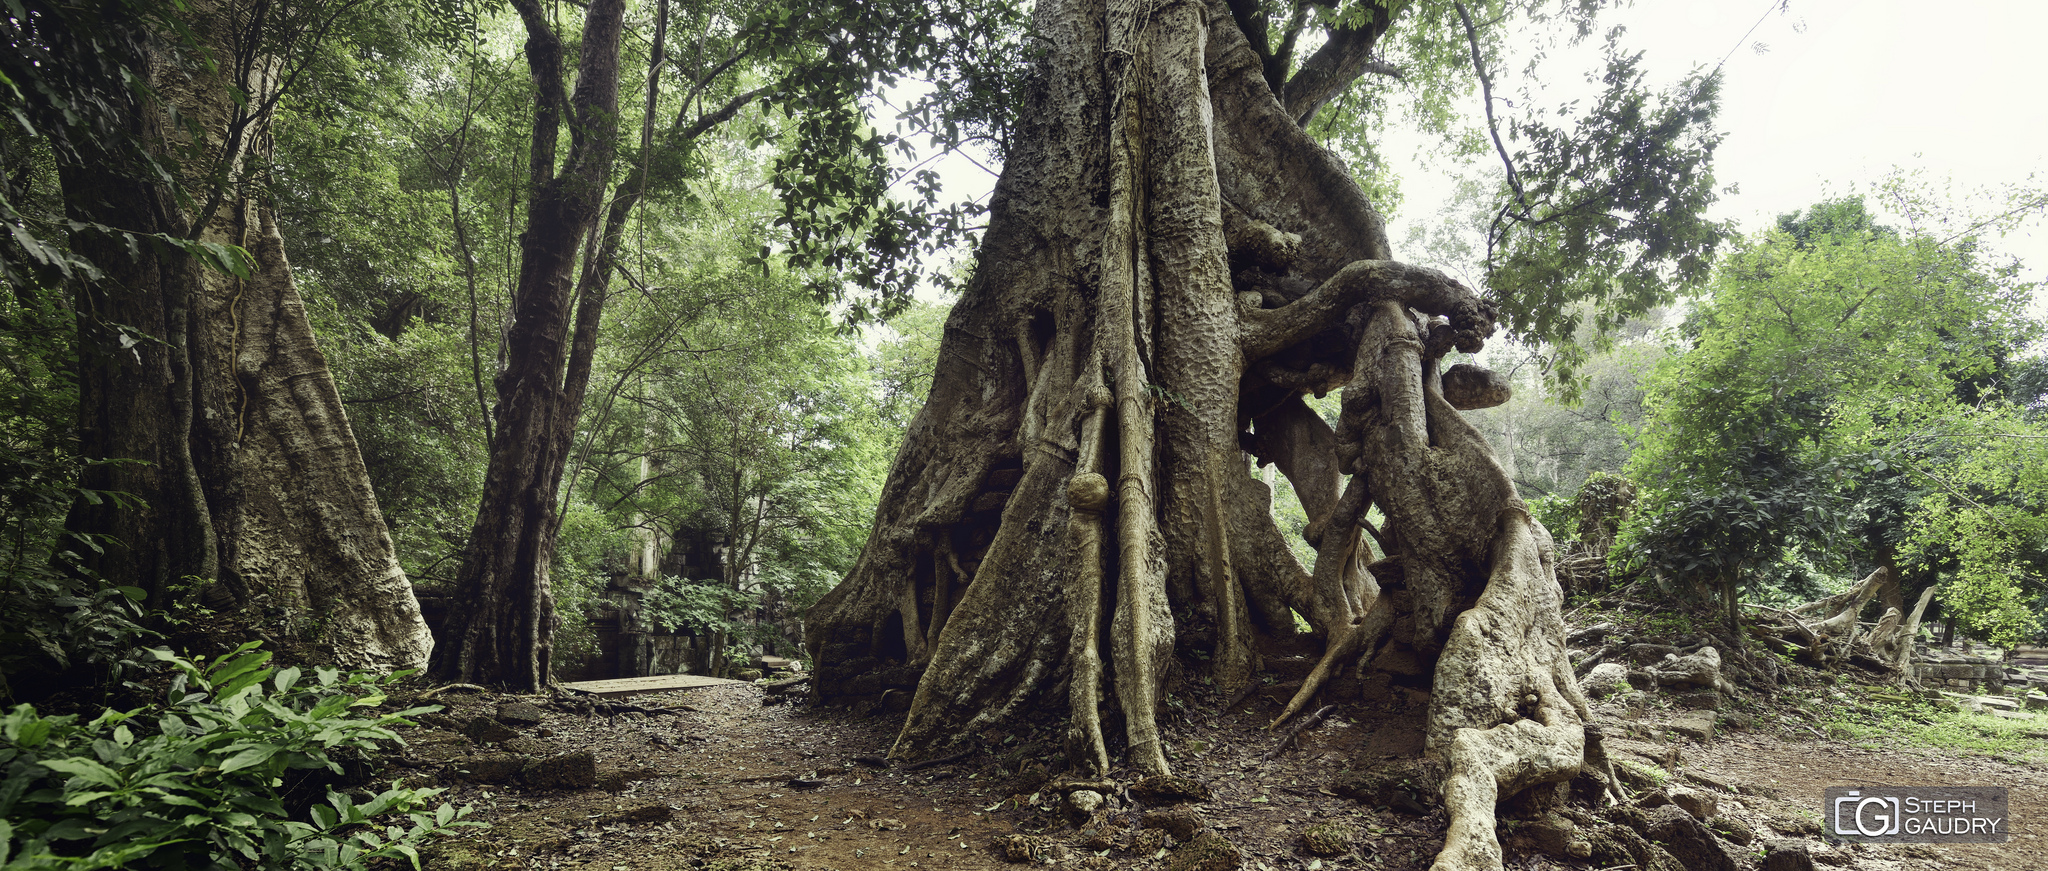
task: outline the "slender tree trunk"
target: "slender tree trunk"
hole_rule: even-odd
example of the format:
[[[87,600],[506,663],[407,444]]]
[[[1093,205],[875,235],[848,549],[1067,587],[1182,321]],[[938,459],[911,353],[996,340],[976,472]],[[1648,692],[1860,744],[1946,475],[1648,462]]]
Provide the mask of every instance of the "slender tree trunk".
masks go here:
[[[1496,377],[1442,378],[1438,360],[1453,348],[1475,352],[1493,329],[1493,307],[1441,273],[1393,261],[1380,218],[1336,158],[1304,135],[1299,122],[1352,77],[1386,22],[1343,35],[1342,51],[1309,60],[1296,81],[1277,89],[1227,4],[1047,0],[1036,6],[1034,28],[1046,50],[1021,110],[972,282],[949,318],[930,397],[896,456],[867,545],[851,574],[809,612],[806,642],[819,661],[818,695],[848,702],[914,686],[915,698],[891,755],[922,759],[1046,703],[1068,707],[1068,755],[1081,770],[1107,774],[1115,748],[1140,772],[1165,773],[1157,710],[1173,671],[1204,669],[1224,694],[1253,680],[1262,643],[1292,636],[1294,611],[1307,616],[1326,654],[1282,718],[1302,709],[1328,675],[1394,647],[1435,668],[1426,753],[1444,762],[1452,828],[1439,868],[1500,868],[1493,803],[1530,785],[1571,777],[1582,760],[1585,706],[1564,654],[1562,610],[1548,534],[1531,518],[1484,441],[1456,412],[1504,400]],[[1289,556],[1243,448],[1280,467],[1303,498],[1318,559],[1307,571]],[[1301,406],[1301,394],[1344,388],[1342,420],[1334,431]],[[1362,518],[1375,505],[1387,515],[1390,559],[1370,566]],[[1107,705],[1120,707],[1123,735],[1106,734]]]
[[[623,27],[624,0],[594,0],[586,13],[573,95],[564,80],[565,46],[535,0],[514,0],[528,33],[526,54],[538,97],[529,166],[528,225],[519,238],[520,267],[503,367],[496,380],[495,430],[483,495],[457,580],[458,608],[443,629],[432,671],[443,678],[532,690],[549,683],[555,615],[549,575],[559,523],[557,501],[592,360],[609,270],[587,262],[581,283],[576,268],[581,247],[594,228],[603,203],[616,150],[620,40]],[[562,125],[567,123],[571,146],[558,165],[556,151]]]
[[[212,71],[137,57],[163,104],[133,103],[134,132],[168,159],[173,150],[167,104],[200,126],[216,176],[188,166],[184,199],[158,180],[144,181],[114,153],[61,171],[68,208],[74,218],[140,234],[160,234],[245,249],[251,257],[246,277],[205,268],[192,256],[161,245],[132,254],[112,235],[84,230],[73,243],[107,274],[80,287],[81,328],[92,351],[81,361],[81,430],[83,455],[95,460],[82,486],[140,497],[82,505],[72,514],[73,529],[109,536],[109,547],[87,562],[110,582],[143,588],[160,607],[190,585],[214,605],[259,610],[268,630],[309,641],[344,666],[383,671],[424,667],[432,642],[396,556],[332,378],[297,293],[271,211],[254,192],[242,169],[268,140],[266,107],[279,89],[277,63],[264,57],[237,68],[230,45],[258,41],[236,27],[261,27],[226,4],[200,4],[191,20],[219,63]],[[237,74],[249,98],[237,102],[229,86]]]

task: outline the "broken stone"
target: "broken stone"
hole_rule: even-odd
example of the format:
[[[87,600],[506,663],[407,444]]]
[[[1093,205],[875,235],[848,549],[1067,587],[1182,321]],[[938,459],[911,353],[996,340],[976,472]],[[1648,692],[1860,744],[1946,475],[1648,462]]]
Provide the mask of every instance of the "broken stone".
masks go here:
[[[494,743],[506,741],[519,736],[517,731],[491,717],[478,716],[473,718],[464,725],[463,734],[478,743]]]
[[[1639,831],[1648,839],[1660,845],[1685,867],[1694,871],[1736,871],[1737,864],[1702,822],[1675,804],[1656,808],[1644,814]]]
[[[1173,850],[1166,859],[1165,866],[1166,871],[1233,871],[1241,866],[1242,855],[1238,847],[1213,830],[1204,829],[1191,841]]]
[[[1666,728],[1671,732],[1690,739],[1704,743],[1713,739],[1715,723],[1711,716],[1697,716],[1678,719],[1668,724]]]
[[[1767,820],[1768,827],[1781,834],[1795,836],[1817,836],[1821,834],[1821,826],[1815,819],[1796,813],[1771,814]]]
[[[528,727],[540,725],[544,719],[544,712],[537,706],[524,700],[514,700],[499,704],[496,710],[497,714],[496,719],[502,723],[516,727]]]
[[[1814,871],[1814,861],[1805,843],[1798,841],[1785,840],[1770,842],[1762,863],[1762,871]]]
[[[520,775],[523,782],[530,788],[548,790],[566,790],[590,788],[596,785],[597,774],[594,754],[588,750],[565,753],[541,759],[535,759],[527,761]]]
[[[1585,858],[1591,855],[1591,844],[1579,836],[1578,827],[1571,819],[1555,813],[1548,813],[1537,819],[1521,825],[1517,832],[1518,839],[1537,851],[1559,858]]]
[[[1668,686],[1692,686],[1712,688],[1719,683],[1722,659],[1714,647],[1708,646],[1686,656],[1668,656],[1653,668],[1658,684]]]
[[[1704,821],[1719,815],[1718,802],[1711,794],[1681,786],[1674,785],[1667,790],[1671,802],[1688,812],[1696,819]]]
[[[1680,707],[1688,709],[1718,711],[1726,705],[1726,698],[1718,690],[1703,690],[1683,695],[1678,700]]]
[[[1330,821],[1311,826],[1303,831],[1301,836],[1304,847],[1311,854],[1324,857],[1332,857],[1342,855],[1349,852],[1356,837],[1356,830],[1341,822]]]
[[[1167,805],[1182,802],[1206,802],[1212,798],[1212,792],[1206,784],[1192,778],[1173,775],[1154,775],[1139,780],[1129,788],[1130,796],[1147,805]]]
[[[1631,866],[1639,871],[1685,871],[1668,852],[1644,839],[1638,832],[1628,826],[1609,823],[1599,823],[1585,830],[1588,857],[1596,867]]]
[[[1754,831],[1745,823],[1732,817],[1716,816],[1708,821],[1709,828],[1729,842],[1738,846],[1748,846],[1755,841]]]
[[[1619,692],[1624,692],[1631,688],[1628,679],[1628,670],[1623,665],[1616,663],[1603,663],[1590,670],[1580,682],[1582,691],[1588,698],[1597,700]]]

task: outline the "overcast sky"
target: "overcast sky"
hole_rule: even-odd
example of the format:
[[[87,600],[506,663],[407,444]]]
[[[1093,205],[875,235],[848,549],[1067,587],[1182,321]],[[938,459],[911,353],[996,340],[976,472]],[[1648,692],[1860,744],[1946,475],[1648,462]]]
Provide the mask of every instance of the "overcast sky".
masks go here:
[[[1643,51],[1651,81],[1669,85],[1695,67],[1726,62],[1719,128],[1728,134],[1716,155],[1717,181],[1740,189],[1713,208],[1713,217],[1734,220],[1747,232],[1826,197],[1866,189],[1898,166],[1967,188],[2025,182],[2034,173],[2036,185],[2048,186],[2048,98],[2041,95],[2048,34],[2048,0],[1951,0],[1938,4],[1892,0],[1637,0],[1635,7],[1610,13],[1605,22],[1627,25],[1626,46]],[[1449,187],[1446,167],[1425,165],[1414,153],[1435,151],[1436,144],[1390,132],[1387,153],[1402,174],[1406,206],[1393,216],[1392,238],[1400,246],[1409,221],[1432,220]],[[2048,278],[2048,226],[2037,223],[1992,245],[2023,258],[2033,281]],[[951,158],[939,164],[949,195],[985,197],[995,178],[966,161]],[[1545,73],[1543,98],[1556,102],[1593,94],[1579,70],[1556,64]],[[1521,62],[1494,60],[1498,94],[1516,93]],[[1588,68],[1598,62],[1596,38],[1583,59]],[[2036,312],[2048,316],[2045,293]],[[1477,118],[1477,95],[1469,107]]]
[[[1671,83],[1696,66],[1711,67],[1727,57],[1719,127],[1727,134],[1715,158],[1717,181],[1740,188],[1714,208],[1714,217],[1736,219],[1746,231],[1766,226],[1776,215],[1800,209],[1827,195],[1865,189],[1896,167],[1922,171],[1935,180],[1953,180],[1959,189],[2018,183],[2039,172],[2036,182],[2048,185],[2048,98],[2043,98],[2043,39],[2048,37],[2048,3],[2043,0],[1954,0],[1938,4],[1895,0],[1643,0],[1608,19],[1629,27],[1623,44],[1643,51],[1652,81]],[[1404,185],[1410,207],[1396,217],[1395,241],[1404,238],[1403,221],[1431,218],[1443,171],[1411,162]],[[2037,223],[1995,245],[2022,257],[2036,281],[2048,274],[2048,228]],[[1558,68],[1554,88],[1591,90]]]

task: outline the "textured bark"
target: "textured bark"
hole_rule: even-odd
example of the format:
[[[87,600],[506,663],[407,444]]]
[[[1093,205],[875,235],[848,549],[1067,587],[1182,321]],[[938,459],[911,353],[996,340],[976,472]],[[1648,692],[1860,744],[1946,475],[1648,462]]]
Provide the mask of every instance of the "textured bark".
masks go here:
[[[231,63],[208,71],[138,57],[164,103],[128,106],[138,138],[170,154],[168,104],[199,125],[206,153],[223,174],[186,178],[186,200],[158,181],[143,181],[114,154],[97,155],[103,164],[66,167],[61,176],[72,216],[139,234],[160,234],[244,247],[254,262],[247,279],[203,268],[190,256],[157,247],[133,254],[111,237],[87,230],[73,240],[77,249],[102,267],[106,278],[81,287],[81,328],[93,352],[81,363],[82,451],[90,459],[135,460],[89,467],[83,487],[131,493],[141,501],[109,500],[73,511],[74,529],[111,536],[111,547],[92,558],[92,567],[110,582],[144,588],[159,607],[195,582],[213,605],[259,610],[276,629],[306,637],[341,666],[382,671],[424,667],[432,643],[393,548],[328,367],[315,341],[269,209],[249,191],[241,167],[251,159],[250,144],[266,142],[268,118],[259,112],[278,88],[275,64],[259,58],[244,69],[248,102],[231,101]],[[202,4],[193,11],[194,30],[225,57],[235,28],[249,22],[228,5]]]
[[[573,95],[564,78],[565,49],[543,9],[531,0],[514,0],[528,33],[526,55],[538,96],[529,162],[528,226],[520,237],[520,270],[506,342],[506,363],[496,380],[495,431],[483,495],[456,581],[457,598],[466,605],[449,616],[432,672],[445,679],[533,691],[550,682],[554,612],[550,570],[559,523],[557,501],[588,379],[609,271],[600,264],[587,265],[580,283],[576,271],[581,244],[595,227],[614,160],[618,105],[619,54],[624,8],[623,0],[596,0],[587,8]],[[563,123],[569,125],[570,149],[557,163],[556,148]]]
[[[1439,868],[1499,868],[1491,803],[1524,787],[1574,774],[1584,754],[1584,707],[1567,662],[1548,535],[1529,516],[1485,443],[1455,410],[1503,401],[1500,379],[1475,368],[1440,378],[1437,361],[1453,347],[1475,352],[1493,329],[1493,307],[1439,272],[1393,261],[1380,218],[1336,158],[1304,135],[1293,107],[1225,4],[1051,1],[1034,11],[1045,52],[1021,111],[973,279],[948,321],[930,397],[898,450],[867,545],[851,574],[810,612],[806,630],[825,701],[874,701],[889,689],[916,689],[892,756],[931,759],[1036,705],[1067,706],[1069,758],[1087,774],[1107,774],[1115,754],[1139,772],[1166,772],[1156,721],[1172,674],[1202,668],[1225,695],[1255,679],[1260,643],[1292,636],[1298,611],[1327,652],[1292,707],[1302,708],[1327,676],[1397,644],[1438,669],[1427,751],[1448,764],[1457,833]],[[1313,571],[1295,562],[1271,517],[1269,490],[1251,475],[1253,457],[1286,473],[1312,519]],[[1343,418],[1333,431],[1300,398],[1343,387]],[[1374,563],[1362,519],[1373,505],[1386,513],[1388,559]],[[1341,87],[1300,81],[1312,104]],[[1368,58],[1369,36],[1346,48]]]

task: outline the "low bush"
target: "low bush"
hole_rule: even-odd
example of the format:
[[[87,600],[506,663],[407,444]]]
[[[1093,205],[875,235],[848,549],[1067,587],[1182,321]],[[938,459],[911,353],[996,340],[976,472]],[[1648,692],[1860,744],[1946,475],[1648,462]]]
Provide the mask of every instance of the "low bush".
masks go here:
[[[462,822],[469,809],[429,803],[444,790],[392,786],[373,795],[335,791],[346,762],[366,760],[372,751],[401,740],[390,728],[434,707],[375,714],[393,677],[269,667],[270,654],[251,642],[205,665],[160,649],[148,652],[172,671],[165,701],[129,711],[107,710],[87,721],[76,715],[42,716],[30,705],[19,705],[0,717],[0,870],[51,868],[356,869],[381,859],[419,864],[418,848],[425,840]],[[291,803],[294,791],[312,787],[324,790],[324,799]]]

